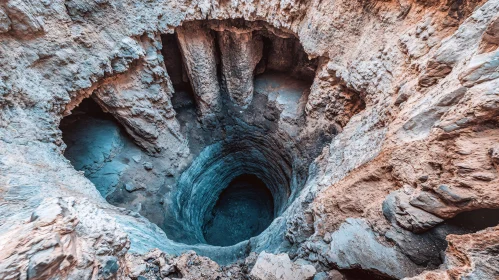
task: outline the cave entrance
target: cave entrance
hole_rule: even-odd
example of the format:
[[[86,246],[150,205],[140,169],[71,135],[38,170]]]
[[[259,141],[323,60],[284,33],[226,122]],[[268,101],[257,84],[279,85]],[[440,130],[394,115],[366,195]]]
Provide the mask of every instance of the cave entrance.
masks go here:
[[[162,34],[161,39],[163,47],[162,50],[162,54],[164,59],[165,67],[172,83],[175,92],[172,97],[172,104],[177,113],[184,108],[194,108],[195,106],[193,89],[189,81],[178,42],[176,32],[171,34]]]
[[[232,180],[227,187],[221,193],[213,208],[207,212],[204,221],[203,230],[204,238],[208,244],[220,246],[228,246],[236,244],[259,234],[268,227],[274,218],[274,200],[272,194],[263,181],[256,176],[251,174],[243,174]]]
[[[309,58],[298,38],[293,35],[288,34],[284,37],[280,37],[267,30],[259,30],[253,32],[253,35],[256,40],[261,40],[263,45],[262,56],[254,71],[255,76],[270,74],[279,74],[283,76],[287,76],[290,79],[301,81],[308,84],[308,88],[310,88],[316,73],[319,61],[318,58]]]
[[[62,132],[62,138],[66,146],[64,156],[69,160],[76,170],[83,171],[85,176],[93,183],[104,198],[114,191],[119,181],[119,177],[126,165],[116,160],[116,156],[121,153],[126,143],[131,142],[124,129],[110,113],[105,113],[97,103],[91,98],[86,98],[73,110],[71,114],[62,119],[59,127]]]

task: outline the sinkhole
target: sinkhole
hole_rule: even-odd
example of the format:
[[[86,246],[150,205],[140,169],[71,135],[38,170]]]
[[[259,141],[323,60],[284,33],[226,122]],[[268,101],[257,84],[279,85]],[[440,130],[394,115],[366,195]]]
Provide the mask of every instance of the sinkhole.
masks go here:
[[[268,232],[269,227],[299,195],[308,178],[311,164],[337,132],[335,124],[306,125],[305,107],[319,59],[309,59],[298,39],[293,34],[275,29],[261,22],[247,22],[236,20],[227,22],[213,21],[184,24],[181,31],[162,35],[159,43],[163,48],[151,60],[159,58],[159,65],[168,77],[155,84],[154,78],[141,63],[148,63],[148,58],[132,64],[129,72],[104,82],[61,121],[60,127],[66,148],[65,155],[76,169],[82,171],[109,203],[139,213],[164,231],[169,239],[193,249],[206,245],[221,247],[238,246],[242,248],[253,238],[269,239],[274,232]],[[188,151],[180,155],[155,146],[188,144]],[[167,93],[162,98],[158,88]],[[249,47],[251,56],[244,56]],[[204,118],[208,114],[211,118],[208,123]]]
[[[172,228],[167,228],[165,232],[170,232],[171,238],[186,244],[205,243],[218,246],[226,246],[233,245],[257,235],[264,231],[271,222],[283,212],[305,181],[307,177],[306,169],[293,167],[293,156],[301,153],[298,149],[285,146],[290,140],[266,134],[255,128],[247,127],[244,131],[240,128],[233,131],[228,131],[224,140],[215,143],[207,147],[198,155],[189,168],[182,173],[177,182],[176,186],[169,195],[170,207],[167,212],[173,215],[171,220],[176,220],[177,224],[169,224]]]
[[[291,34],[271,28],[259,22],[236,21],[223,22],[186,23],[172,34],[162,34],[155,44],[162,46],[160,51],[131,64],[128,72],[104,81],[66,117],[61,120],[62,139],[66,145],[65,157],[94,184],[101,195],[111,204],[128,209],[133,217],[137,212],[163,230],[174,251],[193,249],[219,259],[222,254],[243,257],[256,247],[260,250],[280,248],[287,225],[283,215],[301,192],[310,175],[314,175],[314,161],[342,127],[330,119],[312,118],[306,113],[310,91],[321,78],[316,73],[319,59],[309,59],[298,39]],[[423,243],[398,245],[406,252],[418,251],[409,257],[415,264],[435,267],[441,264],[440,254],[447,246],[445,238],[448,234],[472,232],[497,223],[497,219],[487,219],[498,212],[477,211],[459,215],[416,237],[431,244],[427,253],[420,251]],[[343,273],[353,279],[392,279],[386,275],[355,268]],[[355,112],[364,108],[360,95],[351,99]],[[189,147],[181,151],[166,147],[185,144]],[[149,54],[156,49],[143,42]],[[300,202],[310,203],[307,193]],[[349,98],[348,90],[338,87]],[[157,63],[150,69],[149,60]],[[317,114],[326,114],[326,108]]]

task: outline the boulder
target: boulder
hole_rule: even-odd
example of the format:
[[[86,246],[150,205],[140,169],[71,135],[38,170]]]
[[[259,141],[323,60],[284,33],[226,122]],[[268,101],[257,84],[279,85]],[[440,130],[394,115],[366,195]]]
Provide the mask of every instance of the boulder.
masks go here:
[[[256,262],[250,273],[251,279],[258,280],[311,280],[314,276],[317,270],[311,265],[299,265],[292,262],[287,254],[282,254],[274,255],[264,251],[260,253]]]

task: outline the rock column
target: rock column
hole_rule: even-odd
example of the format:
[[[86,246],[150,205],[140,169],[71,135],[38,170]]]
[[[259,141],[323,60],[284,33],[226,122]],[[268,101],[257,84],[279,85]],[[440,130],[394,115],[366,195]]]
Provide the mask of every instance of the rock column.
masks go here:
[[[256,66],[262,57],[263,43],[261,39],[254,38],[251,31],[242,32],[220,31],[218,39],[221,55],[223,77],[226,88],[231,100],[239,106],[245,108],[251,103],[253,96],[253,74]]]
[[[192,86],[198,107],[198,114],[201,121],[210,121],[215,119],[217,114],[220,110],[221,103],[220,96],[220,89],[217,76],[215,42],[210,30],[196,22],[191,23],[186,23],[184,26],[177,28],[177,35],[185,66],[186,66],[188,76]]]

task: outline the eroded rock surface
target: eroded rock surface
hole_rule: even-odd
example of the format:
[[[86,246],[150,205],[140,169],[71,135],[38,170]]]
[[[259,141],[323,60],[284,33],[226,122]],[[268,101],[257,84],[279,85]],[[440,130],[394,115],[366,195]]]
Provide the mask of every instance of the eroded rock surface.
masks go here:
[[[0,2],[0,278],[9,279],[273,279],[498,279],[499,146],[498,0],[456,1],[155,1],[9,0]],[[235,177],[247,174],[258,176],[273,197],[274,219],[262,233],[230,246],[210,246],[202,230],[223,191]],[[90,97],[111,120],[96,119],[82,109],[85,99]]]
[[[214,119],[216,114],[220,111],[220,88],[217,76],[215,48],[215,39],[210,32],[210,30],[201,24],[197,23],[189,23],[177,30],[179,44],[181,48],[189,79],[196,97],[196,102],[200,118],[209,120]]]
[[[281,254],[277,255],[269,254],[264,251],[259,254],[259,255],[250,273],[250,278],[259,280],[282,279],[292,279],[301,280],[312,279],[316,271],[312,265],[301,265],[292,262],[287,254]]]

